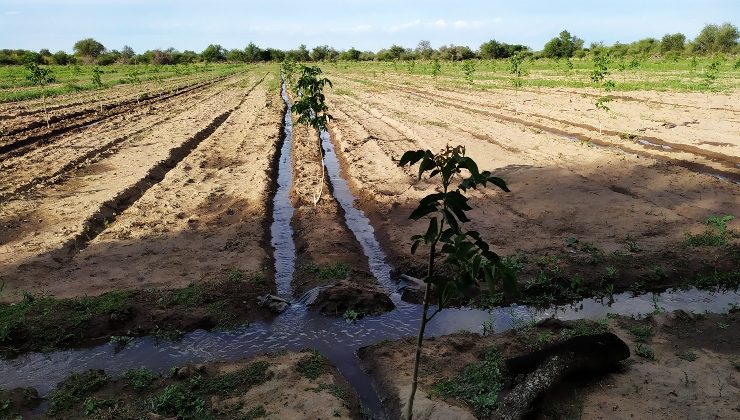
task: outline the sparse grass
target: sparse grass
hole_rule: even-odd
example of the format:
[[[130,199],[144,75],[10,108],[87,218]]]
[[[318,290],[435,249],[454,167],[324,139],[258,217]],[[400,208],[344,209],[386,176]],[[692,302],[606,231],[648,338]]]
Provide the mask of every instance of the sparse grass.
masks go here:
[[[469,365],[457,376],[451,379],[445,379],[436,383],[434,389],[435,393],[445,398],[454,398],[465,402],[471,407],[478,418],[489,418],[495,410],[499,395],[504,385],[504,377],[501,371],[501,366],[503,358],[497,349],[489,349],[485,354],[483,360]]]
[[[332,395],[342,402],[343,405],[348,408],[349,406],[349,397],[347,394],[346,390],[336,384],[325,384],[323,383],[314,388],[308,388],[312,391],[318,393],[324,391],[328,391]]]
[[[636,354],[641,357],[647,359],[652,360],[656,359],[653,351],[651,347],[645,344],[639,343],[638,343],[635,348],[635,354]]]
[[[628,328],[628,330],[637,342],[646,343],[653,335],[653,330],[651,326],[643,325],[635,325]]]
[[[324,280],[335,280],[347,278],[350,272],[349,266],[345,263],[341,262],[325,265],[319,265],[312,263],[307,264],[303,267],[306,271],[314,275],[318,278]]]
[[[571,328],[565,329],[560,332],[560,338],[563,340],[578,336],[599,334],[608,332],[608,319],[602,319],[595,321],[580,320],[574,323],[574,324]]]
[[[49,401],[49,414],[56,414],[70,409],[109,382],[110,378],[101,370],[90,370],[83,373],[74,373],[64,380],[57,389],[50,394]]]
[[[311,350],[309,354],[299,359],[296,365],[296,370],[308,379],[315,380],[320,376],[328,372],[328,368],[326,360],[322,354],[315,350]]]
[[[124,374],[124,378],[128,381],[128,383],[136,392],[140,392],[145,390],[149,388],[160,376],[156,374],[148,368],[142,368],[136,369],[129,370]]]
[[[689,361],[687,362],[692,362],[698,359],[698,357],[695,353],[688,351],[684,351],[677,354],[677,357],[682,360]]]
[[[266,361],[257,361],[239,370],[211,378],[205,381],[203,387],[204,391],[209,394],[219,395],[223,397],[231,396],[238,390],[244,391],[254,386],[265,382],[271,378],[272,374],[268,371],[269,365]]]
[[[719,247],[728,245],[731,238],[736,234],[732,231],[727,229],[727,223],[735,218],[733,215],[726,215],[722,216],[712,215],[705,220],[705,224],[707,228],[704,232],[697,234],[685,233],[685,245],[690,247],[711,246]]]

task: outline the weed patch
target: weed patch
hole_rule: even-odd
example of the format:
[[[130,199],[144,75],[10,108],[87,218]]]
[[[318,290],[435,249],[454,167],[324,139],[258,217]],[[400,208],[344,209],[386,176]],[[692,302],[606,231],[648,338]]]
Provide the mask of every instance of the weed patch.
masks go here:
[[[327,368],[326,359],[317,350],[311,350],[310,354],[303,357],[296,363],[296,370],[305,377],[314,380],[328,371]]]
[[[490,418],[496,407],[500,391],[503,389],[504,379],[501,369],[503,359],[498,349],[491,349],[486,352],[483,360],[466,366],[462,373],[455,378],[442,380],[435,385],[435,392],[442,397],[462,400],[472,408],[478,418]]]
[[[56,414],[70,409],[94,392],[98,390],[108,383],[110,379],[102,370],[90,370],[83,373],[74,373],[62,382],[57,390],[53,391],[50,396],[49,411],[50,414]]]

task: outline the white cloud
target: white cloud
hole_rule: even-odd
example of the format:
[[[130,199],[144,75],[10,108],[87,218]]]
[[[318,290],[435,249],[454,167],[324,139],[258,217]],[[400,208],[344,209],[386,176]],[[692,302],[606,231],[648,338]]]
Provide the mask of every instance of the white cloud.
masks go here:
[[[440,19],[433,21],[423,21],[418,19],[407,23],[391,26],[386,28],[386,31],[393,33],[402,31],[418,27],[429,29],[443,30],[444,29],[469,30],[482,28],[486,26],[486,22],[475,20],[460,20],[448,21],[444,19]],[[496,22],[500,22],[500,17],[493,21]]]
[[[22,13],[19,11],[7,11],[3,14],[10,16],[20,15]]]
[[[416,27],[422,24],[422,22],[420,19],[416,19],[416,20],[401,24],[397,25],[390,26],[387,30],[390,32],[397,32]]]
[[[368,24],[360,24],[362,25],[357,25],[351,28],[351,32],[356,32],[354,33],[363,32],[368,32],[373,30],[373,26]]]

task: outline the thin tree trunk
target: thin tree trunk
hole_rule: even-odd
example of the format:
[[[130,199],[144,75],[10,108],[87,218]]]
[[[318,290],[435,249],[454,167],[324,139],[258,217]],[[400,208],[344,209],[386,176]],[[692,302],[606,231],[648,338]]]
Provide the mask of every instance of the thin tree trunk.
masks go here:
[[[421,356],[421,352],[425,329],[428,320],[427,315],[429,304],[431,284],[427,283],[425,291],[422,315],[417,339],[413,373],[411,389],[405,413],[404,420],[412,420],[413,412],[413,404],[418,382],[418,375]],[[433,274],[436,242],[431,247],[428,266],[428,271],[427,278],[430,278]]]
[[[46,99],[45,94],[46,93],[42,92],[42,98],[44,113],[47,128],[48,128],[50,124],[49,122],[49,118],[46,103]]]

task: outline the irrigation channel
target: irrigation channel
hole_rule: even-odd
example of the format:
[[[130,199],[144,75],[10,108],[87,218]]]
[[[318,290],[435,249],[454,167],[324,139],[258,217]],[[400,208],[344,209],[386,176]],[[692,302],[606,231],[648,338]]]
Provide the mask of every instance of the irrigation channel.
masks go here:
[[[395,291],[385,256],[375,237],[373,229],[363,212],[354,207],[354,198],[345,180],[341,177],[339,163],[328,133],[323,132],[320,137],[325,153],[325,162],[334,195],[343,208],[347,225],[355,234],[370,262],[371,271],[381,284],[389,290],[396,309],[380,316],[367,316],[350,325],[342,319],[326,317],[311,311],[299,300],[272,322],[259,322],[229,331],[194,331],[176,342],[160,341],[153,337],[142,337],[118,352],[114,344],[107,343],[96,347],[45,353],[30,353],[15,359],[0,361],[0,388],[35,387],[41,395],[47,395],[58,383],[72,372],[99,368],[114,376],[121,375],[128,369],[147,367],[156,372],[165,372],[172,366],[219,361],[234,361],[265,353],[313,348],[319,351],[333,363],[355,389],[365,409],[378,418],[387,418],[370,376],[364,372],[356,355],[359,348],[380,342],[415,336],[420,315],[419,305],[403,302]],[[438,336],[461,331],[480,332],[484,321],[493,326],[496,332],[501,332],[526,322],[555,317],[565,320],[603,318],[608,314],[645,315],[658,309],[668,311],[682,309],[697,312],[725,312],[740,296],[737,292],[716,293],[692,289],[683,291],[669,290],[661,294],[648,294],[637,296],[627,293],[615,295],[610,303],[594,299],[585,299],[570,306],[539,309],[515,305],[487,310],[452,308],[441,312],[427,325],[427,336]],[[284,297],[289,290],[295,263],[295,251],[290,224],[292,209],[287,193],[292,175],[292,129],[289,100],[284,84],[282,94],[286,104],[284,139],[279,164],[278,190],[275,197],[272,231],[275,253],[277,288]]]

